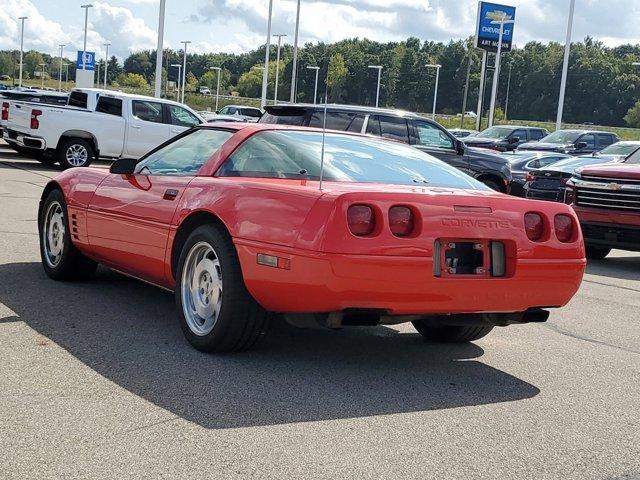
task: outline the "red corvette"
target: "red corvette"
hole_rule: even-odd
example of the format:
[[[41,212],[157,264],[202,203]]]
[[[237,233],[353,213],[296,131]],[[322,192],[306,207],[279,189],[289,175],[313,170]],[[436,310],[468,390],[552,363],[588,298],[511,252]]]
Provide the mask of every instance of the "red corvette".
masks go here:
[[[586,263],[583,239],[575,213],[568,205],[514,198],[493,191],[463,173],[407,145],[364,136],[295,127],[236,123],[199,126],[171,140],[139,160],[120,159],[109,169],[69,169],[48,184],[44,190],[38,215],[42,261],[47,274],[58,281],[90,277],[98,263],[175,292],[183,331],[193,346],[204,351],[231,351],[249,348],[265,331],[272,312],[283,314],[292,324],[318,323],[333,328],[349,325],[392,324],[411,321],[421,334],[434,341],[464,342],[479,339],[496,326],[547,320],[547,309],[565,305],[579,289]]]

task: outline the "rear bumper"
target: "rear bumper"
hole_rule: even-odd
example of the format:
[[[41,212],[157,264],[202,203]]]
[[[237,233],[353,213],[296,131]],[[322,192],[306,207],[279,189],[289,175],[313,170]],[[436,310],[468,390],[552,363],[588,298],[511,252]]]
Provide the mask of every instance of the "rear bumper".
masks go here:
[[[584,238],[586,243],[590,245],[633,251],[640,251],[640,226],[627,226],[612,224],[581,223]]]
[[[527,186],[526,191],[526,198],[541,200],[551,201],[556,202],[564,202],[564,189],[560,190],[549,190],[533,189]]]
[[[531,308],[544,307],[559,307],[567,304],[580,287],[586,264],[585,259],[549,260],[519,260],[513,276],[509,278],[485,278],[461,277],[436,278],[433,274],[433,261],[431,257],[416,257],[322,254],[289,249],[275,249],[271,246],[235,240],[246,285],[253,297],[267,310],[288,313],[306,313],[335,312],[350,309],[369,309],[384,310],[393,315],[499,312],[523,312]],[[290,270],[258,265],[256,260],[258,252],[290,259]]]
[[[35,150],[46,150],[46,143],[43,138],[22,133],[17,131],[4,128],[2,132],[2,138],[6,141],[14,144],[21,147],[28,148]]]

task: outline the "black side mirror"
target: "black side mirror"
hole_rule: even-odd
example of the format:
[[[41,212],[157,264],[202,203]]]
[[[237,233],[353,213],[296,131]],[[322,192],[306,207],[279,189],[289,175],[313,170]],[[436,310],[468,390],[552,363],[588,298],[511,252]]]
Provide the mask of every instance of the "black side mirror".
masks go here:
[[[131,175],[134,173],[137,163],[137,159],[127,158],[122,158],[113,162],[110,168],[110,173],[115,174],[127,175]]]
[[[575,145],[574,145],[577,150],[581,150],[587,147],[587,143],[585,142],[576,142]]]
[[[464,142],[460,141],[461,140],[456,140],[456,146],[455,144],[456,151],[458,155],[464,155],[465,153],[465,146]]]
[[[519,142],[520,140],[521,139],[517,136],[513,136],[508,139],[509,144],[514,144]]]

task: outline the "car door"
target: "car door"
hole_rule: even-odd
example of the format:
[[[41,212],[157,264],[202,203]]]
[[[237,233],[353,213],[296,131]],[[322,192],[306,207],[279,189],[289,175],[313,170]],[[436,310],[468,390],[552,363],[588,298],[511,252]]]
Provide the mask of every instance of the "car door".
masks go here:
[[[471,173],[469,168],[468,159],[459,153],[456,147],[457,142],[441,128],[434,123],[425,120],[413,119],[409,121],[412,127],[412,142],[413,146],[467,173]]]
[[[522,144],[528,142],[527,130],[523,129],[516,129],[511,133],[507,139],[509,140],[509,148],[513,149]],[[514,139],[517,138],[517,141],[513,140],[513,143],[510,142]]]
[[[144,155],[152,150],[159,145],[165,142],[171,137],[170,132],[170,127],[164,119],[163,104],[159,102],[139,99],[141,100],[132,100],[130,104],[131,108],[127,130],[126,153],[130,156],[136,158]]]
[[[615,143],[615,138],[610,134],[604,133],[601,133],[597,134],[598,145],[597,147],[598,151],[599,151]]]
[[[229,131],[208,128],[194,130],[151,153],[140,161],[132,175],[110,174],[100,185],[92,198],[87,211],[87,233],[92,250],[101,261],[117,269],[156,284],[165,285],[169,272],[165,272],[165,256],[169,231],[178,203],[185,189],[203,165],[231,135]]]
[[[170,126],[170,137],[173,137],[196,125],[200,124],[200,120],[194,115],[186,109],[180,106],[171,104],[165,104],[166,117]]]
[[[596,138],[594,134],[588,133],[590,134],[583,134],[576,140],[575,144],[581,143],[585,143],[587,145],[580,149],[575,150],[574,154],[587,154],[592,153],[597,150],[596,143]]]

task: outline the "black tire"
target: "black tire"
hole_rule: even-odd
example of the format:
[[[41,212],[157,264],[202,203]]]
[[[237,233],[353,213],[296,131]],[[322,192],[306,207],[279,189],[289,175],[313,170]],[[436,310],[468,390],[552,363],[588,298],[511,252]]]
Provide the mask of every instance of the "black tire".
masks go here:
[[[55,189],[49,193],[43,203],[38,220],[40,249],[42,264],[47,275],[54,280],[68,281],[88,279],[96,272],[97,263],[84,256],[75,246],[71,240],[66,202],[61,190]],[[49,214],[55,205],[59,205],[62,216],[62,223],[64,229],[62,239],[60,256],[53,261],[49,253],[51,249],[47,233],[49,227],[44,223],[48,221]]]
[[[468,343],[482,338],[488,334],[493,330],[494,326],[435,326],[427,321],[423,320],[412,321],[413,326],[419,333],[429,341],[440,343]]]
[[[588,259],[597,260],[602,260],[611,252],[611,248],[602,247],[598,247],[590,245],[586,245],[586,255]]]
[[[265,335],[269,325],[270,315],[252,297],[245,286],[236,250],[227,232],[221,227],[213,225],[204,225],[193,231],[182,248],[178,262],[175,296],[180,315],[180,325],[185,336],[192,346],[203,352],[218,353],[241,351],[251,348]],[[192,293],[183,293],[183,276],[188,279],[191,266],[191,257],[198,248],[206,248],[207,245],[213,249],[214,257],[219,263],[218,274],[223,286],[219,311],[210,331],[197,332],[190,326],[185,307],[185,302],[191,307],[195,305]],[[216,299],[219,292],[215,285],[212,290],[216,289]],[[192,323],[194,317],[190,316]],[[185,280],[186,284],[191,283]]]
[[[500,192],[503,192],[503,189],[500,188],[499,184],[491,180],[486,179],[482,179],[481,182],[493,190]]]
[[[57,159],[61,167],[64,169],[76,167],[88,167],[94,159],[95,153],[92,144],[86,140],[81,138],[70,138],[63,143],[58,150],[57,155]],[[81,152],[86,152],[86,159],[82,163],[74,164],[69,161],[67,157],[74,150]],[[79,159],[80,162],[83,159]]]

